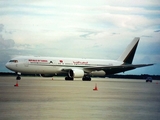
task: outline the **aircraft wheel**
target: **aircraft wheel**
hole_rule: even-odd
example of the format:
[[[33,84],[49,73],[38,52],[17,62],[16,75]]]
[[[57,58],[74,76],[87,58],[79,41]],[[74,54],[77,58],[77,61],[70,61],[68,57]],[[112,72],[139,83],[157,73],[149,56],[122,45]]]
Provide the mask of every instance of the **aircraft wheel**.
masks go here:
[[[16,80],[21,80],[21,78],[22,77],[18,76],[17,75]]]
[[[86,76],[81,79],[84,81],[91,81],[91,77],[87,76]]]
[[[65,76],[65,80],[72,80],[73,82],[74,79],[67,76],[66,78]]]

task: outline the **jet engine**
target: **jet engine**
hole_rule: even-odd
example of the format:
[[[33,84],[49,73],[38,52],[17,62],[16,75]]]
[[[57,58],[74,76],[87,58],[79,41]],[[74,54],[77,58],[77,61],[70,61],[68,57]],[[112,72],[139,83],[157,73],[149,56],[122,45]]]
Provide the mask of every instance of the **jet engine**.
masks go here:
[[[70,70],[68,73],[68,76],[71,78],[82,78],[84,75],[84,71],[79,69],[72,69],[74,70]]]

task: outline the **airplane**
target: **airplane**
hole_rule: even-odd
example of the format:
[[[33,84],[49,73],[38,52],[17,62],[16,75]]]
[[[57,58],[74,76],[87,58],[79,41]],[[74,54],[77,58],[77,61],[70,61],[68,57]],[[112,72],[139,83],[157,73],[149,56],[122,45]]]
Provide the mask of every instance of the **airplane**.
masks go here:
[[[19,80],[21,79],[21,73],[34,74],[39,74],[44,77],[50,76],[52,77],[57,74],[61,73],[65,73],[66,75],[65,80],[74,80],[74,78],[82,78],[83,81],[91,81],[91,76],[102,76],[123,72],[141,67],[150,66],[154,64],[132,64],[133,59],[138,45],[140,39],[139,37],[135,37],[122,54],[117,60],[94,59],[72,58],[48,57],[22,56],[16,57],[12,59],[8,62],[6,64],[6,68],[15,72],[17,75],[16,79]]]

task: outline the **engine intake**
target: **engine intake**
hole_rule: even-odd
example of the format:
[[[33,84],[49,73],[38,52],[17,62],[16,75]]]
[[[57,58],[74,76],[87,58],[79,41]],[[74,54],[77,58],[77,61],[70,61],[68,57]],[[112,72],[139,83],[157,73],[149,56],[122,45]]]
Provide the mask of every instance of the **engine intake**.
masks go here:
[[[84,71],[79,69],[72,69],[74,70],[70,70],[68,73],[68,76],[71,78],[82,78],[84,75]]]

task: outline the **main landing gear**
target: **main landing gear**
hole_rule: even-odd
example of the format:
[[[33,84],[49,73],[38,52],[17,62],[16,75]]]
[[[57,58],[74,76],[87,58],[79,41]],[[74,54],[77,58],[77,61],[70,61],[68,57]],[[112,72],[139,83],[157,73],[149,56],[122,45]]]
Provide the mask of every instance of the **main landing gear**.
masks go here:
[[[69,81],[73,81],[75,79],[72,77],[67,76],[66,78],[65,76],[65,80],[67,81],[71,80]]]
[[[89,76],[84,76],[82,79],[82,81],[91,81],[91,77]],[[67,76],[66,78],[65,76],[65,80],[68,81],[73,81],[75,79],[72,77]]]
[[[91,81],[91,77],[89,76],[85,76],[81,79],[84,81]]]

